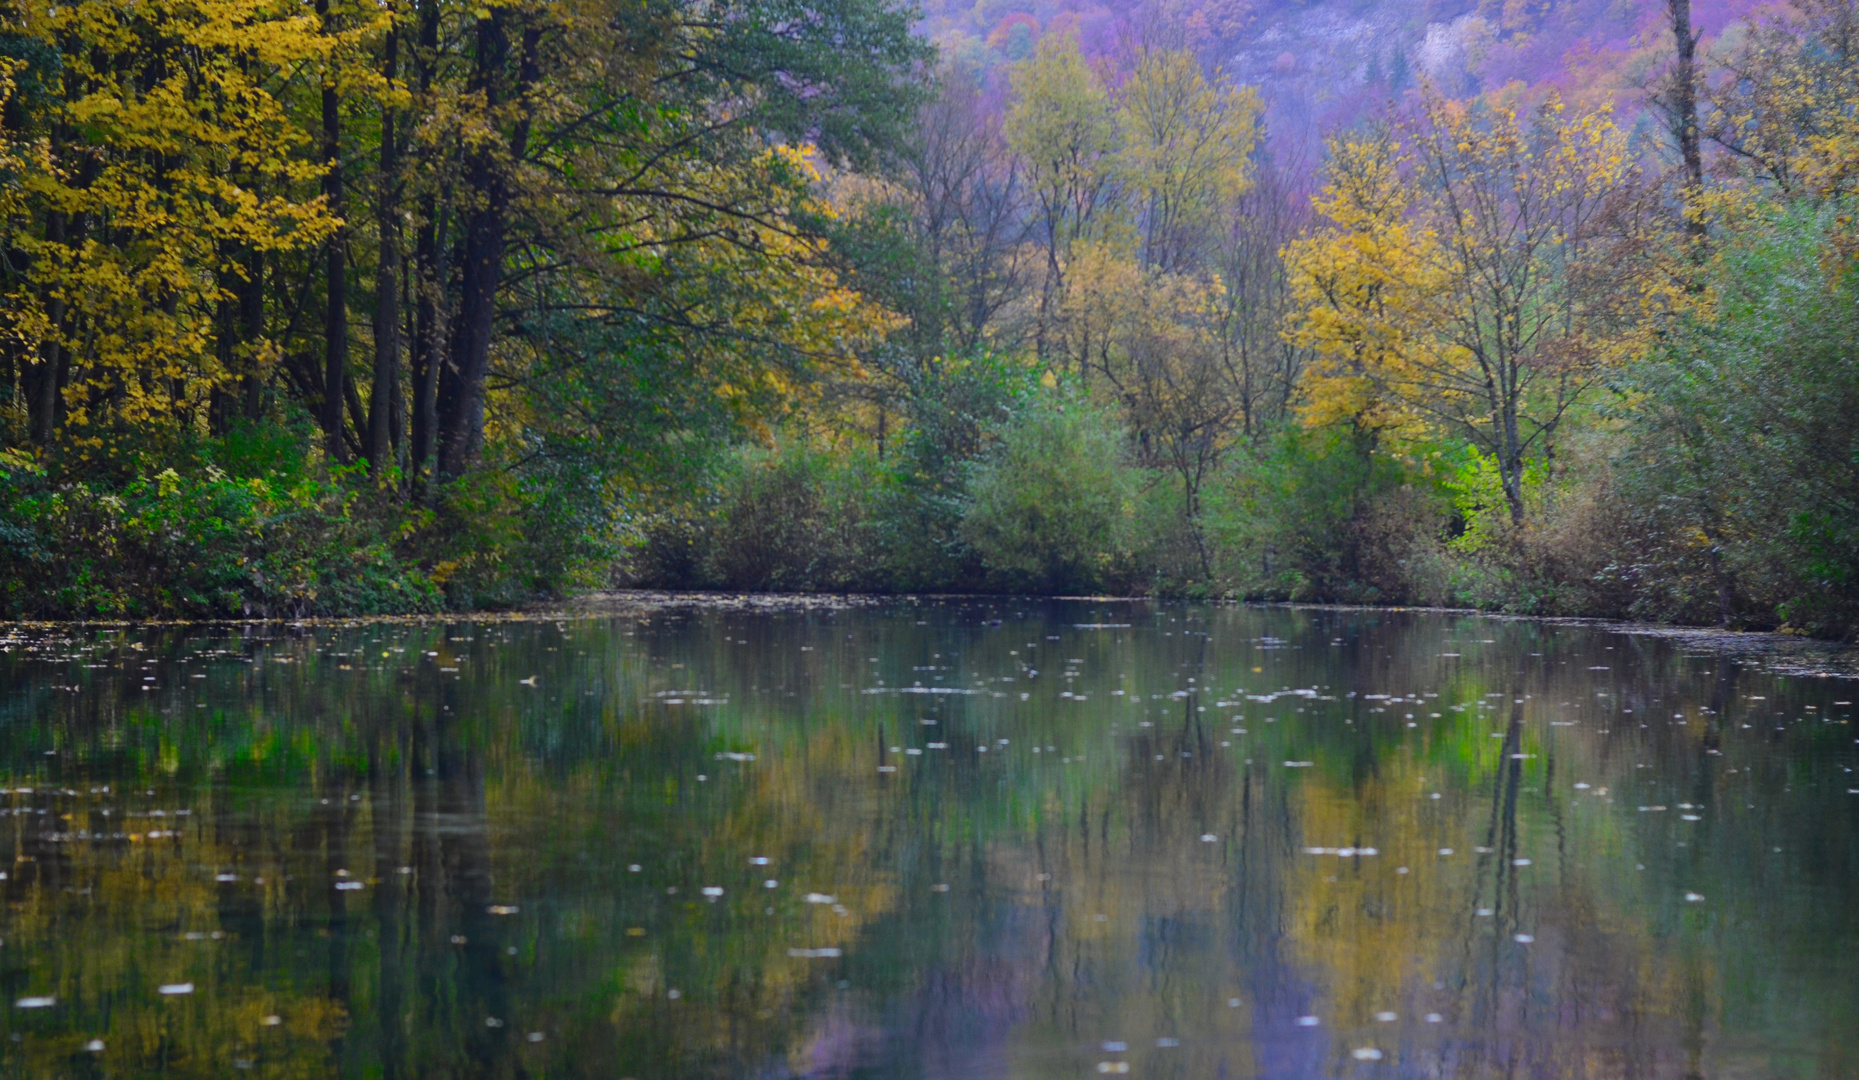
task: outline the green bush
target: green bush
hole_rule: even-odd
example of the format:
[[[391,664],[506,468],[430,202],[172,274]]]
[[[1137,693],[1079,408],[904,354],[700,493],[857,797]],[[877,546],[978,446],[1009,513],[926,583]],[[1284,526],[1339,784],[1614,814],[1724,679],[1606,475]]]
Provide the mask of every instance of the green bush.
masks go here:
[[[184,475],[172,467],[104,491],[85,483],[52,484],[37,465],[15,456],[0,462],[0,529],[10,542],[0,560],[0,610],[13,617],[229,617],[420,611],[441,607],[444,600],[431,578],[404,564],[393,551],[393,530],[358,506],[364,495],[341,476],[321,481],[300,476],[232,477],[214,464]]]
[[[1262,445],[1235,452],[1205,494],[1206,524],[1219,582],[1228,594],[1254,599],[1437,604],[1442,597],[1446,572],[1441,541],[1446,522],[1440,498],[1396,456],[1378,447],[1371,434],[1343,428],[1316,430],[1288,426]]]
[[[1777,210],[1769,220],[1727,236],[1713,269],[1714,315],[1677,326],[1659,354],[1633,372],[1630,441],[1615,463],[1633,542],[1607,573],[1633,593],[1632,613],[1642,617],[1769,627],[1785,625],[1819,634],[1849,637],[1859,632],[1859,382],[1859,285],[1849,255],[1839,248],[1851,206]]]
[[[1055,396],[999,429],[999,442],[979,459],[969,485],[970,500],[961,524],[961,536],[985,564],[991,584],[1010,590],[1034,592],[1085,592],[1126,587],[1132,577],[1130,562],[1135,505],[1141,477],[1128,462],[1124,436],[1112,418],[1067,394]]]

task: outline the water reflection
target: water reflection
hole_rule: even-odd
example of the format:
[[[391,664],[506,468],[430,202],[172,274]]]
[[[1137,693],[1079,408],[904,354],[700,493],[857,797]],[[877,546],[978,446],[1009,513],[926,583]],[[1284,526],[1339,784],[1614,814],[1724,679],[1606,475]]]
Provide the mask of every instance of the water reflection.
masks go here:
[[[1433,615],[1001,601],[762,613],[678,609],[581,620],[159,633],[14,631],[0,645],[0,830],[9,845],[0,951],[4,1066],[14,1075],[745,1076],[1574,1077],[1837,1076],[1857,1073],[1859,789],[1849,681],[1777,676],[1665,641],[1580,628]]]

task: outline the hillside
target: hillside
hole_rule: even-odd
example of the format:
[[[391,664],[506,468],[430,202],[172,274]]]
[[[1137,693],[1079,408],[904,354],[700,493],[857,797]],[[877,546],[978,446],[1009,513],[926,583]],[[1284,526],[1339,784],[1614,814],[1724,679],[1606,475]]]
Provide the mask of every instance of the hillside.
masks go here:
[[[1665,51],[1663,0],[1481,0],[1308,0],[1184,0],[1168,5],[1039,0],[931,0],[920,28],[951,58],[991,72],[1030,54],[1040,34],[1075,31],[1086,54],[1117,70],[1133,41],[1158,35],[1191,46],[1241,84],[1258,85],[1268,104],[1267,123],[1280,150],[1316,156],[1322,133],[1353,122],[1426,79],[1451,96],[1472,96],[1519,83],[1527,87],[1553,85],[1574,96],[1613,91],[1630,101]],[[1692,14],[1709,47],[1734,22],[1764,6],[1755,0],[1698,0]]]

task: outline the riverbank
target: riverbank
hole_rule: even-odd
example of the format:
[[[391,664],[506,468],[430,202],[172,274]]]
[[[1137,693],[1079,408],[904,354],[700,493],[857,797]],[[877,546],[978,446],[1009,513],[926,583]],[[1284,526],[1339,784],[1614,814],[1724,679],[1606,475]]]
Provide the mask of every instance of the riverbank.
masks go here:
[[[1524,616],[1453,607],[1191,600],[1101,595],[1043,596],[972,593],[932,594],[821,593],[623,589],[591,591],[559,602],[539,603],[513,610],[432,612],[368,616],[224,619],[62,620],[0,620],[0,649],[70,630],[186,629],[216,627],[357,628],[371,626],[415,626],[466,623],[486,625],[547,623],[581,619],[696,611],[759,614],[835,611],[906,606],[978,605],[995,612],[1060,604],[1238,607],[1314,612],[1360,613],[1371,616],[1459,616],[1503,622],[1589,628],[1620,634],[1669,640],[1686,647],[1757,664],[1772,673],[1812,677],[1859,678],[1859,644],[1767,631],[1744,631],[1591,618]]]

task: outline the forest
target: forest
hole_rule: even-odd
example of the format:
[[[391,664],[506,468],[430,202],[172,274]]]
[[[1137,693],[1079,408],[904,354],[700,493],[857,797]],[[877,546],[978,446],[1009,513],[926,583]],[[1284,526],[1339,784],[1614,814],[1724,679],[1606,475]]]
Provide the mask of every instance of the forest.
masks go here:
[[[0,617],[89,619],[287,617],[499,608],[616,585],[743,590],[1117,594],[1468,607],[1525,614],[1615,617],[1851,638],[1859,629],[1859,1],[1693,10],[1689,0],[1634,4],[1619,42],[1570,37],[1584,4],[1410,3],[1416,35],[1319,65],[1291,51],[1259,61],[1286,19],[1331,17],[1333,4],[1095,7],[1009,0],[925,13],[892,0],[314,0],[24,0],[0,8]]]

